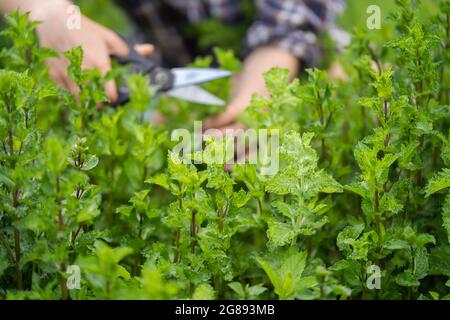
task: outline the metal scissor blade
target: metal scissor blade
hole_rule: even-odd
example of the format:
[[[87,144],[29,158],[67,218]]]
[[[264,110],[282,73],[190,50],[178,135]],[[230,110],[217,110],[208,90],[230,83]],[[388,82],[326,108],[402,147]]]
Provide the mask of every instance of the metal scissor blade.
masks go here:
[[[224,106],[225,102],[219,98],[205,90],[197,86],[191,85],[193,86],[187,86],[173,89],[165,92],[168,96],[173,97],[187,101],[201,104],[219,106]]]
[[[229,71],[219,69],[207,68],[174,68],[170,70],[175,76],[173,87],[175,88],[199,84],[210,81],[231,76],[233,74]]]

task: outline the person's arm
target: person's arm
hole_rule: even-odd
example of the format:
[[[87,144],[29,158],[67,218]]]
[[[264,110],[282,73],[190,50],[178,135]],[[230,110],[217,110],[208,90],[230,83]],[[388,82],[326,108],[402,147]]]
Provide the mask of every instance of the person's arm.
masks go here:
[[[29,2],[32,2],[29,0],[2,0],[0,3],[0,13],[8,13],[18,9],[22,12],[24,5],[25,5]]]
[[[51,48],[60,53],[65,52],[80,45],[84,51],[83,68],[97,68],[104,76],[111,68],[111,55],[123,56],[128,53],[128,46],[116,33],[100,25],[86,17],[81,15],[79,28],[69,27],[67,22],[70,16],[74,11],[69,9],[73,4],[67,0],[2,0],[0,10],[3,12],[9,12],[18,9],[21,13],[30,12],[30,19],[43,22],[37,26],[37,32],[41,46]],[[58,59],[47,59],[51,78],[70,91],[76,93],[78,89],[75,84],[68,79],[67,72],[67,67],[68,63],[62,53]],[[117,98],[116,86],[114,81],[110,81],[105,85],[105,90],[111,101],[115,101]],[[144,56],[150,55],[153,51],[153,46],[149,45],[142,45],[136,47],[139,53]]]
[[[330,26],[336,11],[342,4],[343,0],[293,0],[289,1],[279,0],[263,1],[256,1],[258,8],[259,16],[247,33],[246,44],[248,54],[243,66],[243,70],[236,82],[233,96],[225,112],[206,120],[205,129],[216,128],[223,129],[233,124],[241,112],[248,106],[253,93],[267,95],[263,78],[263,73],[274,67],[290,69],[292,78],[296,76],[300,68],[300,64],[304,67],[315,66],[320,58],[319,33]]]

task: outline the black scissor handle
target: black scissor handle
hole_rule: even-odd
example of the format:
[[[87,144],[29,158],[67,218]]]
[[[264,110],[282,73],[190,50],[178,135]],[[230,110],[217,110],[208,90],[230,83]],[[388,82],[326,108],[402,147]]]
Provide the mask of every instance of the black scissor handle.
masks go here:
[[[157,65],[153,58],[145,58],[139,55],[139,53],[134,49],[134,45],[127,41],[120,35],[119,35],[128,45],[129,51],[127,56],[122,56],[122,57],[113,55],[112,58],[117,61],[121,65],[125,65],[130,66],[133,72],[144,74],[148,74],[150,78],[150,85],[155,88],[158,92],[170,90],[173,86],[175,78],[172,72],[168,69],[163,68]],[[115,106],[124,104],[129,101],[129,95],[130,91],[128,87],[124,86],[118,88],[118,99],[114,105]]]
[[[164,68],[160,67],[156,67],[150,71],[150,84],[154,87],[160,92],[167,91],[173,88],[175,79],[175,75],[173,74],[171,70]]]
[[[121,65],[128,65],[132,67],[134,71],[146,74],[151,72],[158,65],[150,58],[145,58],[139,55],[139,53],[135,50],[133,45],[128,44],[129,51],[127,56],[119,56],[113,55],[112,58],[117,61]]]

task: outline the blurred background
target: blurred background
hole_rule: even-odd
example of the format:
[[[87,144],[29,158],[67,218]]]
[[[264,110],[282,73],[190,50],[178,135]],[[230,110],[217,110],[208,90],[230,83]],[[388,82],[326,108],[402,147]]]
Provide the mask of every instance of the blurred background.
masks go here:
[[[81,7],[84,13],[89,16],[94,18],[99,22],[117,31],[125,33],[129,32],[126,14],[119,8],[115,5],[113,0],[78,0],[77,2]],[[395,8],[395,0],[346,0],[346,7],[345,11],[338,19],[337,24],[345,30],[350,31],[355,27],[361,27],[365,26],[367,15],[366,10],[369,5],[378,5],[381,9],[382,19],[388,18]],[[438,10],[437,5],[435,0],[420,0],[424,9],[421,12],[423,20]],[[369,31],[381,36],[387,30],[382,30]],[[209,21],[204,24],[210,25],[214,21]],[[198,28],[212,30],[208,28],[203,28]],[[215,32],[216,37],[219,33]]]

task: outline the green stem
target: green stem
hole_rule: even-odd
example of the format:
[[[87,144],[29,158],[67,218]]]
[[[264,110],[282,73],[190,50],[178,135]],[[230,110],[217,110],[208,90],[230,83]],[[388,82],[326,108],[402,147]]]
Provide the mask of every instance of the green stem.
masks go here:
[[[177,228],[176,230],[175,243],[176,248],[175,250],[174,263],[175,263],[179,262],[180,258],[180,240],[181,228]]]
[[[257,214],[260,219],[262,215],[262,202],[260,198],[258,198],[260,197],[256,198],[257,202]]]
[[[318,94],[317,93],[318,107],[319,118],[321,126],[321,127],[325,128],[325,119],[323,107],[323,97],[322,97]],[[322,136],[321,141],[322,157],[325,161],[326,160],[328,159],[328,155],[327,148],[325,142],[325,140]]]
[[[194,255],[195,255],[196,243],[196,211],[194,208],[191,213],[191,224],[190,228],[191,244],[191,254]],[[191,282],[189,285],[189,295],[192,297],[194,290],[194,283]]]
[[[60,233],[59,240],[61,246],[64,239],[61,238],[64,230],[64,221],[62,213],[60,194],[60,176],[58,175],[55,179],[56,198],[57,208],[57,212],[58,226]],[[65,261],[61,261],[59,265],[60,274],[59,277],[59,281],[61,293],[63,300],[68,300],[69,298],[68,290],[66,284],[66,280],[64,276],[66,269],[66,265]]]
[[[323,299],[325,295],[324,288],[324,277],[320,277],[320,300],[322,300]]]
[[[23,282],[23,275],[19,265],[21,257],[21,241],[20,232],[16,229],[15,228],[14,233],[15,244],[16,264],[17,283],[19,291],[24,289]]]
[[[446,43],[445,50],[448,50],[450,41],[450,13],[447,13],[446,19],[447,23],[446,33],[447,37],[447,41]],[[448,105],[450,101],[450,91],[448,87],[446,89],[445,87],[446,95],[445,93],[446,99],[446,105]]]
[[[21,248],[21,240],[20,231],[16,228],[14,230],[15,256],[17,284],[17,288],[20,290],[24,290],[23,281],[23,276],[21,268],[20,270]],[[13,126],[12,110],[11,106],[7,103],[7,108],[9,115],[8,141],[9,149],[9,154],[10,156],[12,169],[15,169],[14,154]],[[14,219],[16,223],[18,218],[17,210],[19,203],[19,189],[16,188],[12,190],[12,198],[13,206],[15,211],[15,215]]]
[[[61,232],[62,231],[64,230],[64,222],[62,214],[61,204],[60,193],[60,178],[58,175],[55,180],[56,192],[57,213],[58,222],[58,226]]]
[[[229,210],[229,204],[230,206],[229,199],[227,199],[226,202],[225,208],[220,208],[218,212],[219,220],[219,231],[222,233],[224,229],[224,226],[225,218]]]
[[[17,285],[19,290],[23,290],[23,275],[19,265],[21,257],[21,237],[20,232],[16,227],[14,230],[15,253],[16,269],[17,281]],[[16,212],[19,205],[19,190],[14,188],[13,193],[13,206]],[[17,223],[18,217],[17,212],[14,219],[15,223]]]
[[[10,126],[8,132],[8,137],[9,153],[11,160],[13,159],[14,155],[14,143],[13,139],[12,122],[12,113],[9,114]]]
[[[417,187],[419,187],[423,186],[422,170],[419,168],[416,172],[416,183]],[[424,134],[423,136],[422,134],[419,139],[419,150],[422,150],[424,146],[425,138]]]
[[[6,250],[9,257],[13,263],[16,263],[14,253],[5,237],[0,233],[0,242],[2,243]]]
[[[218,211],[219,225],[218,225],[220,233],[221,231],[222,233],[224,228],[223,213],[223,208],[221,208]]]
[[[74,248],[75,242],[82,228],[82,224],[80,224],[75,232],[72,233],[72,237],[71,239],[72,245]]]
[[[382,65],[379,58],[377,56],[372,47],[368,46],[368,47],[370,54],[371,58],[376,65],[378,73],[381,74],[383,70],[382,67]]]
[[[325,143],[325,139],[323,138],[321,138],[321,142],[322,156],[323,159],[326,160],[328,159],[328,155],[327,148]]]
[[[376,216],[375,219],[375,224],[376,232],[379,238],[381,237],[381,228],[380,224],[381,224],[380,218],[379,205],[379,195],[378,191],[375,191],[374,198],[374,211]]]
[[[114,198],[114,194],[113,190],[115,190],[115,160],[112,156],[111,161],[110,180],[109,184],[111,187],[109,191],[108,198],[108,203],[109,209],[108,211],[107,222],[110,228],[111,227],[113,226]]]
[[[2,145],[5,155],[9,154],[8,153],[8,151],[6,145],[4,141],[2,141]]]
[[[66,271],[66,264],[63,262],[61,262],[59,266],[60,272],[59,281],[60,285],[61,293],[63,300],[67,300],[69,299],[69,295],[66,282],[67,281],[64,276],[64,275]]]
[[[138,252],[135,257],[135,260],[132,273],[135,277],[136,276],[139,274],[139,267],[141,264],[141,254],[142,253]],[[143,226],[144,214],[140,213],[139,214],[139,221],[138,234],[138,238],[140,239],[142,238]]]
[[[220,299],[220,294],[222,285],[221,284],[221,277],[218,275],[214,275],[213,279],[214,283],[215,290],[217,293],[217,298]]]
[[[310,237],[308,238],[307,238],[305,242],[305,246],[307,251],[308,257],[310,257],[312,252],[313,245],[312,238]]]
[[[196,210],[192,210],[191,217],[191,228],[190,232],[191,238],[191,254],[195,255],[196,239]]]
[[[180,243],[181,231],[181,227],[179,227],[176,229],[175,242],[175,248],[174,263],[175,263],[179,262],[180,258]],[[180,210],[182,210],[183,206],[183,200],[181,196],[179,196],[178,201],[178,205]]]

